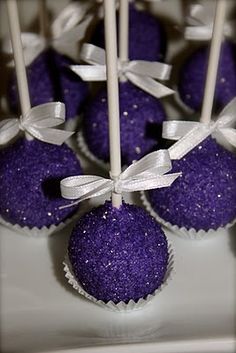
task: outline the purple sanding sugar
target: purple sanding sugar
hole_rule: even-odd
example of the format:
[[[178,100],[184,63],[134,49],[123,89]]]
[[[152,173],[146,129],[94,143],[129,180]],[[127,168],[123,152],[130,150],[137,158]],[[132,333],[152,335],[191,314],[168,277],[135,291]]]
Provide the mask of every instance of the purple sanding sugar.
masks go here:
[[[0,213],[3,218],[10,223],[31,228],[35,226],[40,228],[54,224],[58,224],[70,216],[76,211],[76,207],[71,207],[60,210],[57,208],[62,205],[68,204],[68,200],[61,199],[60,188],[60,180],[68,176],[81,174],[81,169],[80,164],[72,150],[66,145],[58,146],[41,142],[37,140],[28,141],[22,138],[11,145],[1,150],[0,151]]]
[[[60,101],[66,104],[66,118],[73,118],[80,113],[88,93],[88,88],[86,83],[84,82],[67,67],[69,65],[76,64],[72,60],[65,56],[58,53],[52,49],[48,49],[40,54],[27,68],[27,73],[31,103],[34,106],[48,102],[55,101]],[[10,107],[13,111],[17,111],[19,108],[19,102],[16,78],[14,73],[9,82],[8,97]]]
[[[70,260],[74,274],[85,290],[96,298],[107,302],[111,300],[117,303],[121,301],[127,302],[132,299],[136,301],[140,298],[144,297],[154,292],[163,282],[167,267],[168,259],[168,244],[164,233],[158,223],[141,208],[136,206],[123,203],[119,209],[113,208],[110,202],[106,201],[104,205],[94,209],[82,217],[78,222],[72,233],[69,243],[68,251]]]
[[[203,46],[192,54],[183,65],[179,76],[180,78],[178,88],[180,96],[183,102],[192,109],[196,111],[201,108],[203,99],[209,53],[209,47]],[[215,98],[217,108],[222,108],[236,96],[236,44],[225,41],[222,46],[221,56],[220,58]]]
[[[233,221],[236,217],[236,156],[222,147],[209,137],[190,152],[182,159],[178,161],[172,161],[173,165],[172,173],[182,171],[182,177],[179,177],[170,187],[166,188],[149,191],[149,199],[153,209],[157,212],[160,217],[174,225],[188,229],[193,228],[197,230],[202,229],[206,231],[210,229],[216,229],[224,226]]]
[[[152,15],[145,11],[141,11],[137,10],[131,4],[129,12],[129,59],[134,60],[163,61],[166,51],[166,35],[163,27],[161,23]],[[96,27],[93,35],[90,42],[100,47],[104,48],[104,22],[100,21]]]
[[[139,159],[146,154],[156,149],[161,140],[162,123],[165,119],[165,113],[160,102],[156,99],[128,82],[124,82],[119,84],[120,100],[120,116],[121,138],[121,144],[122,164],[127,165],[132,163],[132,161]],[[89,150],[98,158],[109,163],[109,147],[108,124],[107,97],[107,92],[104,88],[91,102],[86,109],[84,117],[84,136]]]

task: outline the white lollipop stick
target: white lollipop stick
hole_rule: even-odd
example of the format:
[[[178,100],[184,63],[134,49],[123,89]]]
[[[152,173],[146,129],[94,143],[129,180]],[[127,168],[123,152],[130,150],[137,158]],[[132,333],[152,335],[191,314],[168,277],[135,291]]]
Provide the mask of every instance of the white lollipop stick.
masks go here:
[[[47,38],[49,33],[48,32],[48,27],[49,29],[48,22],[48,18],[47,7],[46,0],[38,0],[38,4],[39,18],[39,26],[40,34],[43,38]]]
[[[203,123],[208,123],[211,121],[213,102],[215,91],[216,81],[220,55],[221,44],[223,36],[225,16],[226,12],[227,0],[215,0],[216,4],[216,9],[213,30],[212,38],[211,42],[210,53],[208,64],[207,75],[204,94],[202,109],[200,121]]]
[[[128,61],[129,57],[129,0],[120,0],[119,17],[119,58],[121,62],[121,63],[126,62]],[[122,74],[119,81],[123,82],[127,81],[126,77]]]
[[[128,61],[129,55],[129,4],[129,0],[120,0],[119,19],[119,57],[122,62],[124,62]]]
[[[25,66],[21,39],[18,13],[16,0],[7,0],[6,2],[9,21],[10,32],[15,64],[16,74],[20,101],[22,116],[26,115],[31,108],[29,93],[28,85]]]
[[[118,82],[117,59],[117,48],[116,25],[116,11],[115,0],[104,0],[105,24],[105,33],[106,55],[107,80],[108,100],[109,133],[110,154],[111,176],[115,180],[121,173],[121,159],[120,136],[120,123],[119,119],[120,115],[119,110],[119,91]],[[122,203],[122,195],[114,192],[112,194],[112,203],[113,207],[119,208]]]

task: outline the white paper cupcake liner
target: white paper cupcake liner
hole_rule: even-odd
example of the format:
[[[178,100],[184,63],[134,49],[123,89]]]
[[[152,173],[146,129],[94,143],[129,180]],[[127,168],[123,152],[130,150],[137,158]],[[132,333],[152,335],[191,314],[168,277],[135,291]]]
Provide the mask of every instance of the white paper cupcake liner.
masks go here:
[[[83,209],[80,204],[80,209],[71,217],[66,219],[65,221],[60,223],[57,225],[54,224],[48,227],[44,226],[40,229],[36,227],[30,228],[26,226],[21,226],[17,224],[12,224],[6,221],[0,216],[0,224],[1,224],[10,229],[16,232],[24,235],[38,238],[50,236],[59,231],[68,225],[72,222],[79,218],[83,211]]]
[[[198,231],[193,228],[189,229],[187,229],[184,227],[179,227],[168,222],[161,218],[154,210],[149,202],[145,192],[141,190],[140,195],[141,193],[141,200],[145,208],[151,215],[153,217],[160,223],[165,227],[170,230],[175,234],[183,238],[193,240],[204,240],[216,237],[218,235],[222,232],[221,231],[225,230],[231,227],[236,223],[236,219],[232,222],[223,227],[219,227],[218,229],[210,229],[207,231],[202,230],[198,230]]]
[[[77,133],[77,143],[79,147],[80,150],[87,159],[94,163],[99,167],[107,171],[111,170],[110,169],[110,164],[103,161],[94,156],[89,150],[84,138],[82,130]]]
[[[117,312],[127,312],[135,310],[140,310],[146,305],[159,293],[167,286],[170,281],[173,277],[174,273],[174,252],[171,244],[169,242],[168,247],[169,258],[168,261],[167,269],[162,285],[158,288],[151,294],[148,295],[144,298],[140,298],[136,303],[134,300],[130,300],[127,304],[122,301],[116,304],[112,300],[106,303],[101,300],[98,300],[94,297],[86,292],[81,285],[74,276],[68,256],[67,254],[63,263],[65,275],[69,283],[78,293],[94,303],[106,309]]]

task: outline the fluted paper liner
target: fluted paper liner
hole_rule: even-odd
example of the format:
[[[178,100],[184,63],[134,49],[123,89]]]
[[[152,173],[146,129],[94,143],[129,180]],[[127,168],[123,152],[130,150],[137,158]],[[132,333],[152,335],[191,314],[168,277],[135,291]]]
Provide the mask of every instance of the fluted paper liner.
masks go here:
[[[89,150],[84,138],[83,132],[81,131],[80,130],[77,134],[77,141],[79,148],[83,154],[86,158],[94,163],[99,167],[107,171],[111,170],[110,169],[110,164],[103,161],[94,156]]]
[[[149,202],[145,192],[141,190],[141,199],[143,204],[145,208],[151,215],[153,217],[160,223],[175,234],[183,238],[189,239],[192,240],[203,240],[212,238],[217,236],[222,231],[231,227],[236,223],[236,219],[232,222],[223,227],[219,227],[218,229],[210,229],[206,231],[204,230],[198,230],[198,231],[193,228],[187,229],[184,227],[179,227],[168,222],[163,219],[156,213],[152,207],[150,202]]]
[[[17,224],[10,224],[12,223],[5,221],[0,215],[0,224],[1,224],[10,229],[18,233],[29,236],[36,237],[45,237],[50,236],[59,231],[78,218],[83,211],[81,205],[80,208],[74,215],[62,222],[57,225],[53,224],[48,227],[46,226],[41,227],[43,228],[38,228],[36,227],[30,228],[27,226],[21,226]]]
[[[142,309],[146,305],[169,283],[173,276],[174,272],[174,252],[172,247],[170,243],[168,245],[168,251],[169,255],[167,267],[163,282],[153,293],[149,294],[145,297],[139,299],[136,303],[133,299],[126,303],[122,301],[116,304],[112,300],[107,303],[101,300],[98,300],[94,297],[86,292],[81,285],[74,276],[72,268],[69,259],[67,254],[63,263],[65,273],[65,277],[66,277],[70,285],[72,285],[75,290],[80,294],[85,297],[89,300],[98,305],[104,308],[112,311],[121,312],[125,312]]]

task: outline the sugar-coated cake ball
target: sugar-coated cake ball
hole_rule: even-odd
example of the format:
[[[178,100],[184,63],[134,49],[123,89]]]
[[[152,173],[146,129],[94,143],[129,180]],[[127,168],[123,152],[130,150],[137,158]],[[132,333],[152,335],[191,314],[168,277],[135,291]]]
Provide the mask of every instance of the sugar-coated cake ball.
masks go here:
[[[129,59],[134,60],[163,61],[166,53],[167,41],[166,34],[162,24],[159,21],[159,20],[149,13],[145,11],[141,11],[136,9],[133,5],[130,5],[129,10]],[[96,27],[93,35],[90,42],[100,47],[104,48],[105,43],[104,38],[104,21],[100,21]]]
[[[60,180],[71,175],[77,175],[82,173],[81,166],[74,153],[67,145],[58,146],[41,142],[37,140],[29,141],[21,137],[12,145],[0,150],[0,215],[8,222],[22,226],[42,228],[44,226],[57,225],[75,212],[76,208],[72,207],[59,210],[59,206],[68,204],[68,200],[61,199],[60,186]]]
[[[69,259],[75,276],[86,291],[97,299],[106,302],[111,300],[115,303],[122,301],[127,302],[132,299],[136,301],[154,292],[163,282],[167,268],[168,260],[168,246],[166,237],[159,224],[140,207],[123,203],[119,209],[113,208],[110,202],[106,201],[104,205],[95,208],[80,219],[72,232],[68,249]]]
[[[166,221],[174,225],[188,229],[202,230],[217,229],[225,226],[236,219],[236,156],[221,146],[213,139],[209,137],[191,151],[182,159],[172,161],[173,168],[172,173],[182,171],[182,175],[168,188],[152,190],[148,192],[148,197],[152,207],[159,216]]]
[[[121,142],[121,147],[122,165],[130,165],[134,160],[138,160],[146,154],[156,149],[161,141],[162,123],[166,119],[164,110],[160,102],[156,99],[128,82],[122,82],[119,86],[120,116]],[[85,110],[84,119],[84,136],[89,150],[98,158],[109,163],[109,136],[107,98],[107,91],[105,87],[92,100]]]
[[[209,53],[209,46],[205,46],[200,48],[190,55],[183,65],[180,71],[178,89],[181,100],[189,107],[196,112],[201,109],[203,99],[207,68]],[[226,41],[222,45],[219,65],[217,82],[216,87],[215,100],[217,108],[222,108],[236,96],[236,44]]]
[[[27,74],[31,104],[33,106],[54,101],[60,101],[66,104],[66,119],[73,118],[80,113],[88,93],[88,85],[67,67],[76,63],[69,58],[60,54],[53,49],[47,49],[40,54],[27,68]],[[19,102],[16,78],[14,73],[9,83],[8,95],[9,105],[13,111],[17,111],[19,108]]]

